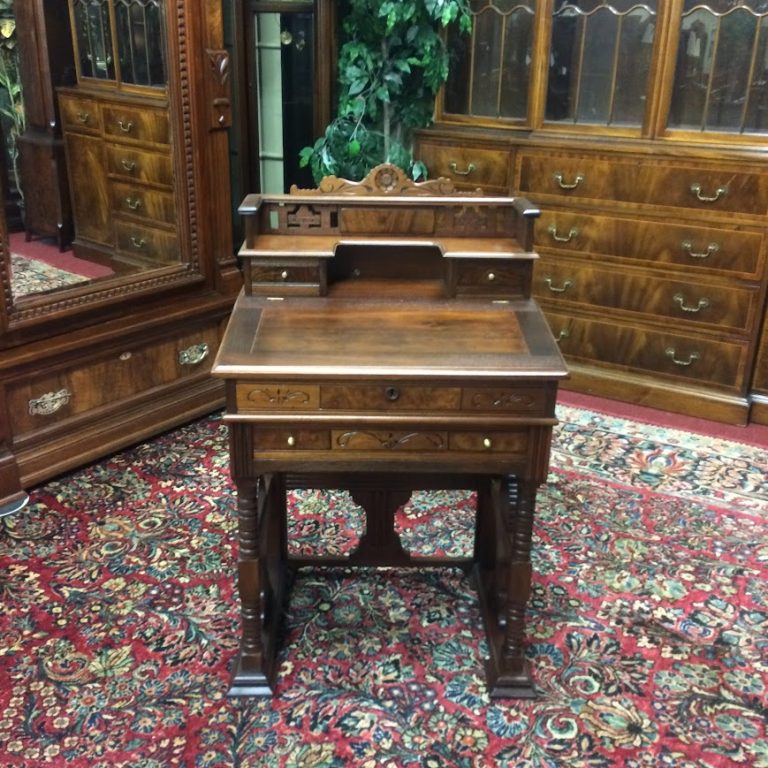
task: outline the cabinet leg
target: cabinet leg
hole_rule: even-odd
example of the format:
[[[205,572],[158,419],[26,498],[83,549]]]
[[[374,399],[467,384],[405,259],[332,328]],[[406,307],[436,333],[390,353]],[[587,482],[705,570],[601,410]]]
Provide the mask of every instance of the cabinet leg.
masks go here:
[[[238,587],[241,603],[242,628],[240,653],[236,663],[228,696],[272,696],[276,677],[278,636],[280,631],[287,588],[287,573],[284,542],[285,494],[281,475],[260,477],[256,484],[244,484],[238,487],[239,554],[238,567]]]
[[[492,480],[489,486],[479,495],[477,560],[475,574],[489,647],[489,659],[486,666],[489,695],[493,697],[531,698],[535,696],[530,673],[524,654],[525,612],[530,593],[531,577],[530,556],[537,484],[509,476]]]

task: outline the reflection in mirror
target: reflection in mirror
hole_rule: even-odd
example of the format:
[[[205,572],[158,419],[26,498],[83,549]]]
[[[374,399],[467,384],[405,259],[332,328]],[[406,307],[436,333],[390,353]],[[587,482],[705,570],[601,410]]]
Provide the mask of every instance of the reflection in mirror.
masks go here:
[[[747,0],[737,5],[721,0],[713,0],[704,4],[686,0],[682,19],[670,119],[670,127],[731,132],[768,133],[768,9],[762,0]]]
[[[547,92],[546,120],[554,122],[640,127],[643,121],[646,104],[646,95],[656,23],[656,2],[639,4],[632,0],[556,0],[553,14],[551,52]]]

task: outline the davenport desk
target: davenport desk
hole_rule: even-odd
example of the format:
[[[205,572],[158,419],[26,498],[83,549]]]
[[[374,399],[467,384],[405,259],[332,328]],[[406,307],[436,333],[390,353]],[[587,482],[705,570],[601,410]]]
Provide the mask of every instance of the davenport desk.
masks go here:
[[[443,179],[416,184],[387,164],[356,184],[328,176],[317,190],[292,190],[290,195],[248,196],[240,209],[247,222],[242,250],[244,289],[236,303],[212,372],[226,381],[232,476],[238,491],[239,539],[239,588],[243,635],[229,695],[270,696],[275,684],[280,626],[295,569],[303,565],[388,566],[459,565],[474,577],[489,647],[486,675],[490,696],[532,696],[531,679],[524,656],[524,622],[531,577],[530,555],[536,488],[546,480],[558,380],[567,374],[559,350],[531,293],[533,222],[538,213],[525,199],[457,195]],[[465,488],[477,493],[475,542],[471,558],[437,561],[407,554],[394,529],[394,515],[416,489]],[[287,550],[286,491],[296,487],[346,489],[366,513],[365,531],[357,548],[347,559],[293,557]]]

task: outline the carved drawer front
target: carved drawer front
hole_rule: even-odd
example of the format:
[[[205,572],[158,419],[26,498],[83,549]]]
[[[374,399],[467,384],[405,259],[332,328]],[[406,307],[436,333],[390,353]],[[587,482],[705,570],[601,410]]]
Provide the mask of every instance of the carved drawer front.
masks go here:
[[[471,412],[543,414],[547,412],[548,401],[546,392],[540,387],[521,387],[517,388],[489,387],[469,387],[462,390],[462,409]]]
[[[131,221],[115,220],[115,231],[117,248],[121,255],[129,260],[149,265],[179,262],[180,254],[178,238],[176,233],[142,225]]]
[[[320,385],[297,383],[256,384],[249,382],[237,382],[236,387],[236,405],[238,413],[273,411],[317,410],[320,400]]]
[[[129,345],[92,360],[9,385],[7,391],[14,434],[20,436],[55,425],[64,424],[73,417],[86,416],[89,412],[121,407],[121,402],[140,396],[149,397],[160,388],[186,377],[208,373],[219,342],[218,324],[143,345]]]
[[[744,387],[749,345],[745,342],[720,341],[682,334],[638,328],[620,323],[561,314],[547,309],[545,314],[562,352],[569,359],[644,373],[739,391]]]
[[[248,267],[250,278],[251,293],[258,294],[279,295],[283,294],[300,295],[319,295],[321,287],[325,283],[324,274],[324,266],[316,260],[298,260],[287,263],[276,263],[272,262],[260,263],[252,259]]]
[[[456,295],[522,298],[529,294],[530,263],[505,263],[501,261],[473,259],[451,259],[449,266],[449,283],[454,286]]]
[[[375,430],[353,430],[332,430],[332,445],[334,450],[370,452],[368,451],[414,451],[423,452],[446,451],[448,447],[448,435],[446,431],[432,430]]]
[[[428,167],[432,178],[443,177],[450,179],[457,185],[464,187],[480,187],[484,190],[505,190],[509,187],[511,153],[508,149],[477,148],[469,146],[446,145],[428,142],[420,142],[418,151],[419,157]]]
[[[176,220],[176,213],[173,194],[135,185],[118,182],[112,182],[111,187],[112,208],[114,212],[168,224],[174,224]]]
[[[743,333],[752,329],[758,318],[760,293],[759,288],[681,280],[674,280],[607,267],[587,265],[560,257],[546,256],[536,266],[534,280],[534,294],[545,304],[570,302],[588,307],[608,308],[641,315],[653,320],[662,321],[667,319],[682,323],[708,327],[711,331]]]
[[[669,164],[648,158],[607,158],[586,153],[561,155],[524,150],[520,153],[519,174],[519,188],[521,193],[540,200],[543,196],[559,198],[580,198],[625,203],[640,203],[705,211],[715,214],[741,213],[763,217],[768,209],[768,174],[740,172],[694,162]]]
[[[166,110],[118,104],[104,104],[102,108],[103,123],[105,136],[121,141],[160,144],[170,144],[169,118]]]
[[[101,132],[101,116],[98,103],[95,99],[74,96],[61,93],[59,97],[59,104],[62,127],[67,130],[95,132]]]
[[[136,149],[126,145],[114,143],[107,143],[106,148],[108,173],[114,177],[145,183],[149,183],[172,187],[173,179],[172,160],[168,153],[157,152]]]
[[[746,279],[760,278],[763,272],[764,257],[762,247],[762,233],[758,231],[732,230],[655,221],[626,219],[615,217],[584,214],[545,209],[536,225],[535,240],[537,248],[552,251],[590,253],[620,258],[659,268],[679,268],[687,273],[692,271],[724,274]]]
[[[321,407],[325,409],[365,411],[457,411],[461,404],[461,389],[457,387],[431,387],[391,383],[392,384],[348,385],[323,385],[321,389]]]

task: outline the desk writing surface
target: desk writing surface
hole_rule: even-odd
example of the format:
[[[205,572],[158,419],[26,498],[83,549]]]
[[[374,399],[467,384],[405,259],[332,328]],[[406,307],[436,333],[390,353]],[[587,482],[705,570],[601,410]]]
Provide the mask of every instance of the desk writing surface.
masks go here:
[[[562,377],[566,371],[560,354],[535,303],[525,300],[508,302],[467,300],[369,299],[365,301],[344,298],[298,297],[285,300],[240,295],[215,366],[216,374],[235,375],[398,375],[532,376]]]

